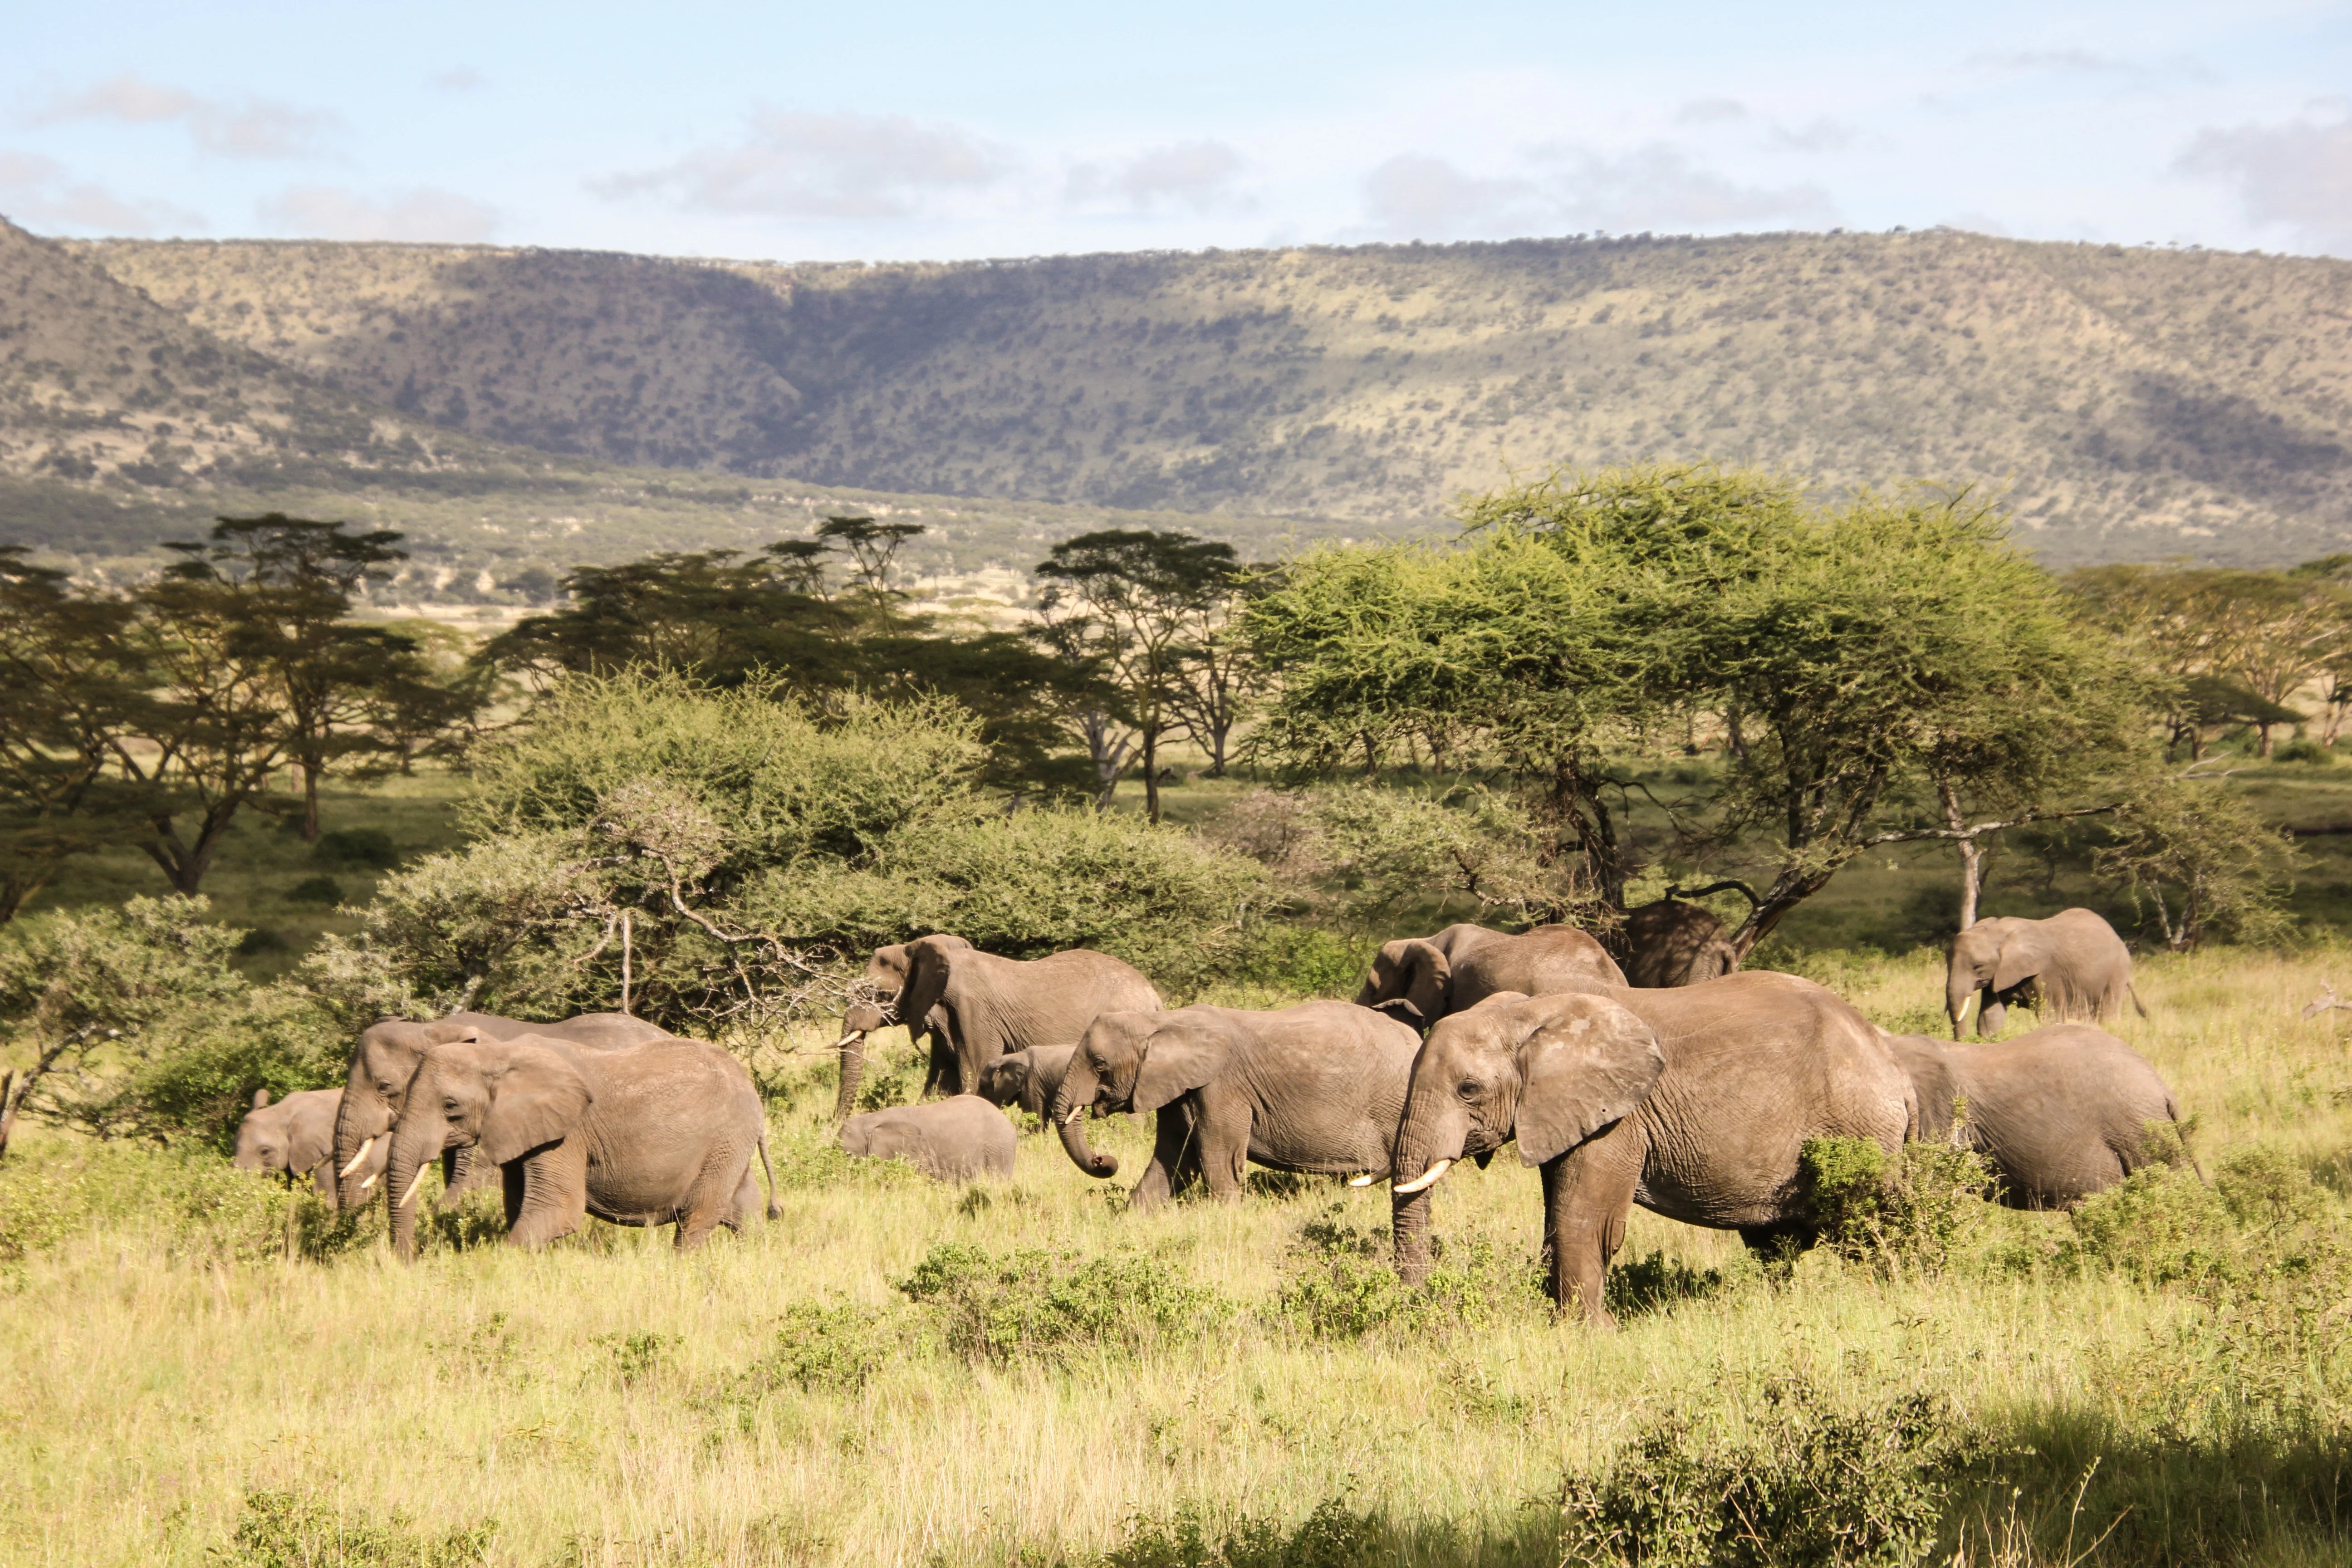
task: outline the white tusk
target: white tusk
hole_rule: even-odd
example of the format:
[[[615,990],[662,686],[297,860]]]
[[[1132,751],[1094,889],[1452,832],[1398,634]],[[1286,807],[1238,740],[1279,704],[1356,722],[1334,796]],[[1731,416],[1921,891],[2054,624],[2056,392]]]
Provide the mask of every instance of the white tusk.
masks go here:
[[[1373,1173],[1366,1173],[1350,1177],[1346,1184],[1350,1187],[1359,1188],[1370,1185],[1377,1178]]]
[[[1411,1183],[1392,1187],[1392,1195],[1410,1195],[1428,1189],[1443,1177],[1454,1161],[1448,1158],[1436,1161],[1421,1176]]]
[[[1082,1105],[1073,1109],[1064,1119],[1064,1125],[1073,1124],[1083,1118],[1087,1108]]]
[[[366,1159],[375,1141],[375,1137],[372,1136],[364,1140],[352,1161],[338,1173],[339,1178],[347,1177],[352,1174]]]
[[[364,1192],[373,1185],[377,1177],[377,1173],[371,1173],[361,1181],[359,1190]]]
[[[864,1031],[853,1031],[846,1034],[835,1042],[834,1048],[837,1050],[846,1047],[850,1043],[863,1038]]]
[[[416,1173],[394,1206],[405,1208],[415,1196],[424,1178],[426,1167],[421,1163]]]

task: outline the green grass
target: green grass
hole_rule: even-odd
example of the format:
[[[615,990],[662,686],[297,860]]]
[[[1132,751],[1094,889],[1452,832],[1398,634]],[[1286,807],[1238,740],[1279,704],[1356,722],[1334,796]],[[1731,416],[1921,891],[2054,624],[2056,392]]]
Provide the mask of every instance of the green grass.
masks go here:
[[[2352,1513],[2338,1460],[2352,1400],[2340,1310],[2294,1356],[2263,1350],[2258,1279],[2218,1311],[2206,1295],[2065,1262],[2066,1217],[1993,1214],[1972,1262],[1935,1278],[1895,1277],[1817,1251],[1772,1285],[1728,1237],[1634,1215],[1616,1335],[1555,1321],[1534,1289],[1538,1184],[1507,1154],[1484,1172],[1465,1164],[1437,1190],[1443,1292],[1407,1310],[1381,1306],[1383,1194],[1318,1182],[1261,1181],[1249,1199],[1129,1215],[1040,1133],[1024,1137],[1013,1180],[960,1191],[842,1160],[825,1142],[830,1077],[814,1032],[768,1045],[783,1217],[679,1258],[665,1236],[604,1227],[536,1256],[467,1241],[486,1227],[446,1226],[415,1267],[400,1267],[374,1234],[309,1224],[288,1262],[283,1200],[210,1158],[89,1145],[36,1130],[0,1176],[0,1562],[41,1564],[476,1562],[506,1564],[1556,1563],[1564,1478],[1594,1479],[1668,1422],[1704,1454],[1772,1452],[1794,1396],[1862,1430],[1901,1400],[1924,1399],[1982,1450],[1954,1484],[1945,1529],[1969,1528],[1968,1563],[2056,1563],[2072,1517],[2078,1550],[2115,1525],[2094,1563],[2341,1563]],[[2322,1228],[2345,1229],[2352,1144],[2352,1062],[2330,1022],[2294,1017],[2323,979],[2352,977],[2352,952],[2289,957],[2217,951],[2143,967],[2151,1018],[2122,1025],[2192,1110],[2204,1159],[2262,1143],[2321,1175]],[[1916,1026],[1939,994],[1935,963],[1926,956],[1819,961],[1817,970],[1889,1026]],[[1097,1131],[1131,1176],[1147,1152],[1143,1131],[1118,1118]],[[1062,1298],[1031,1253],[1094,1268]]]

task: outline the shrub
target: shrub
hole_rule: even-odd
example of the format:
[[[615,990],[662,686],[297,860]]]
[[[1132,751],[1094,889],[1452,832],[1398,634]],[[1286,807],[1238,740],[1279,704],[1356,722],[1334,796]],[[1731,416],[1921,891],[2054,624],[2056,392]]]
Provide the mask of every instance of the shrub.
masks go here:
[[[1368,938],[1349,938],[1319,928],[1287,924],[1267,924],[1258,928],[1248,948],[1227,971],[1232,978],[1293,996],[1347,998],[1356,994],[1377,952],[1377,942]]]
[[[2333,766],[2337,753],[2320,743],[2307,739],[2297,739],[2279,747],[2273,754],[2273,761],[2284,763],[2299,763]]]
[[[313,847],[313,857],[322,867],[352,867],[388,870],[397,866],[402,857],[387,832],[375,828],[337,829],[321,833]]]
[[[2084,1201],[2072,1213],[2076,1256],[2097,1262],[2146,1284],[2202,1279],[2230,1269],[2231,1250],[2228,1213],[2218,1195],[2188,1170],[2159,1163],[2136,1171],[2122,1183]]]
[[[858,1392],[887,1363],[905,1353],[905,1336],[887,1312],[851,1303],[830,1307],[803,1303],[787,1309],[780,1321],[773,1349],[753,1365],[747,1376],[766,1388],[790,1384],[806,1391]]]
[[[1912,1394],[1876,1408],[1839,1410],[1810,1382],[1769,1384],[1742,1433],[1704,1427],[1673,1415],[1645,1426],[1609,1468],[1596,1475],[1568,1477],[1562,1489],[1564,1561],[1585,1565],[1641,1563],[1643,1568],[1820,1568],[1854,1563],[1906,1568],[1923,1562],[1937,1538],[1950,1478],[1969,1452],[1943,1401],[1932,1395]]]
[[[231,1542],[216,1557],[233,1568],[466,1568],[485,1563],[497,1524],[488,1519],[466,1528],[436,1533],[418,1526],[410,1516],[396,1510],[380,1520],[364,1514],[344,1514],[323,1499],[281,1492],[249,1492]]]
[[[1405,1286],[1388,1259],[1389,1242],[1384,1234],[1348,1224],[1345,1205],[1334,1205],[1303,1225],[1276,1303],[1279,1316],[1309,1339],[1347,1340],[1390,1329],[1421,1336],[1488,1325],[1513,1310],[1532,1310],[1541,1300],[1541,1283],[1531,1275],[1515,1273],[1494,1245],[1483,1238],[1449,1247],[1440,1238],[1433,1238],[1435,1265],[1418,1289]]]
[[[1878,1143],[1867,1138],[1808,1139],[1800,1152],[1800,1191],[1822,1242],[1850,1260],[1864,1263],[1892,1278],[1908,1269],[1931,1274],[1943,1270],[1987,1215],[1983,1196],[1994,1184],[1990,1168],[1976,1152],[1946,1143],[1908,1143],[1891,1159]]]
[[[285,898],[289,903],[331,907],[341,903],[343,894],[341,887],[333,878],[321,875],[306,879],[295,884],[286,891]]]
[[[1089,1348],[1132,1350],[1158,1339],[1194,1335],[1230,1313],[1230,1307],[1213,1292],[1186,1279],[1167,1259],[1125,1248],[1091,1258],[1027,1247],[1000,1257],[966,1244],[947,1242],[937,1244],[897,1288],[939,1314],[949,1348],[973,1360],[1054,1359]]]
[[[1272,1521],[1254,1520],[1244,1514],[1219,1531],[1198,1503],[1182,1504],[1169,1517],[1137,1516],[1129,1520],[1123,1542],[1097,1560],[1100,1568],[1347,1568],[1394,1558],[1377,1514],[1351,1510],[1341,1499],[1328,1499],[1290,1531]]]

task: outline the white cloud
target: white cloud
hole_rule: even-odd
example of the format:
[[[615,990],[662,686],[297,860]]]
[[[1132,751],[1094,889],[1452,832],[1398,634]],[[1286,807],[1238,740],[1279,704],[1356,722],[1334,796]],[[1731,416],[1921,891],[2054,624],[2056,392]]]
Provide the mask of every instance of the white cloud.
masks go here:
[[[1064,198],[1076,205],[1117,201],[1140,212],[1171,203],[1200,212],[1250,205],[1234,187],[1245,164],[1240,154],[1221,142],[1200,140],[1150,149],[1118,165],[1082,163],[1070,170]]]
[[[122,73],[75,94],[59,96],[30,117],[32,123],[45,125],[81,120],[106,120],[132,124],[181,123],[204,153],[239,158],[287,158],[310,154],[323,139],[341,129],[341,121],[332,113],[249,96],[238,102],[206,99],[177,88],[153,82],[135,73]]]
[[[1673,116],[1673,122],[1678,126],[1699,126],[1741,121],[1750,118],[1750,110],[1740,101],[1727,98],[1715,97],[1693,100],[1681,106]]]
[[[1803,126],[1793,128],[1775,124],[1769,134],[1773,144],[1785,150],[1808,153],[1838,152],[1850,147],[1855,140],[1855,132],[1851,127],[1825,118],[1819,118]]]
[[[15,220],[37,227],[57,227],[94,234],[137,236],[204,232],[207,226],[203,216],[162,201],[124,199],[97,184],[72,181],[64,166],[51,159],[37,155],[0,151],[0,208]]]
[[[1398,155],[1373,171],[1364,188],[1368,213],[1376,229],[1400,237],[1437,238],[1515,236],[1583,230],[1687,232],[1772,223],[1822,223],[1836,216],[1826,193],[1811,184],[1774,188],[1742,184],[1695,163],[1687,153],[1670,144],[1655,143],[1615,155],[1576,145],[1555,144],[1530,150],[1531,177],[1471,175],[1444,160],[1418,155]]]
[[[2248,218],[2256,225],[2286,226],[2303,243],[2335,255],[2352,256],[2352,112],[2330,123],[2301,121],[2283,125],[2208,129],[2196,135],[2174,165],[2183,174],[2219,181],[2232,187]]]
[[[1524,179],[1475,177],[1443,159],[1406,153],[1391,158],[1370,173],[1365,186],[1366,208],[1375,227],[1400,237],[1434,238],[1521,234],[1543,227],[1552,216],[1552,209],[1533,183]]]
[[[463,243],[489,239],[499,220],[496,208],[444,189],[421,186],[378,200],[344,187],[319,184],[294,185],[259,205],[261,219],[275,229],[300,237],[343,240]]]
[[[682,210],[712,214],[854,219],[898,218],[914,216],[929,199],[947,192],[983,188],[1001,182],[1015,167],[1012,154],[954,126],[921,123],[904,116],[870,116],[854,112],[826,114],[765,109],[755,113],[749,135],[738,144],[698,149],[663,168],[592,181],[591,189],[607,197],[653,196]]]
[[[485,77],[473,68],[460,66],[436,72],[428,78],[428,84],[438,90],[449,93],[462,93],[479,90],[488,85]]]

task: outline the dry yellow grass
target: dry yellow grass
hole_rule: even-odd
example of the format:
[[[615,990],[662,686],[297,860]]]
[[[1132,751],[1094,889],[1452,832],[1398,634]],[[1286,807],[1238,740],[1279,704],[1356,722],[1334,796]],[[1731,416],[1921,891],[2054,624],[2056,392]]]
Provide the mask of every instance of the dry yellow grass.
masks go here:
[[[1737,1277],[1720,1295],[1629,1318],[1613,1336],[1559,1323],[1515,1297],[1489,1327],[1322,1342],[1301,1333],[1274,1305],[1304,1223],[1336,1205],[1363,1227],[1385,1220],[1383,1194],[1320,1186],[1297,1195],[1126,1217],[1043,1136],[1027,1137],[1013,1182],[965,1194],[904,1179],[790,1188],[782,1219],[680,1258],[661,1236],[608,1230],[537,1256],[490,1247],[440,1252],[404,1268],[374,1246],[323,1263],[226,1259],[162,1202],[31,1253],[0,1290],[0,1561],[29,1566],[220,1562],[248,1492],[289,1492],[354,1519],[405,1514],[429,1533],[494,1519],[491,1563],[907,1564],[1062,1561],[1115,1545],[1129,1520],[1180,1509],[1297,1521],[1327,1498],[1385,1515],[1396,1561],[1449,1564],[1549,1563],[1561,1474],[1602,1461],[1639,1424],[1672,1411],[1745,1421],[1768,1380],[1802,1375],[1862,1406],[1898,1390],[1936,1389],[1983,1421],[2131,1423],[2140,1368],[2188,1310],[2176,1294],[2046,1267],[1893,1283],[1816,1253],[1781,1287],[1761,1284],[1732,1239],[1637,1214],[1626,1257],[1659,1252]],[[1105,1254],[1125,1246],[1153,1251],[1234,1305],[1218,1330],[1050,1362],[974,1364],[915,1337],[859,1391],[809,1392],[742,1374],[772,1350],[781,1314],[796,1303],[903,1303],[894,1286],[940,1240]],[[2266,1139],[2336,1171],[2352,1140],[2352,1065],[2329,1017],[2305,1025],[2294,1012],[2352,958],[2215,952],[2143,966],[2150,1017],[2121,1025],[2196,1112],[2202,1152]],[[1536,1178],[1506,1158],[1440,1188],[1439,1234],[1531,1262],[1540,1217]],[[1857,1004],[1892,1026],[1935,1006],[1937,974],[1920,959],[1855,963],[1836,977]],[[2244,1562],[2342,1562],[2342,1541],[2280,1529]],[[2061,1506],[2089,1451],[2053,1445],[2029,1511]],[[782,1139],[805,1150],[831,1097],[813,1082],[776,1114]],[[86,1152],[36,1133],[12,1160],[11,1182]],[[1101,1137],[1133,1170],[1145,1143],[1122,1118]],[[1973,1543],[1969,1562],[2046,1561],[1994,1541]],[[2064,1235],[2066,1219],[2017,1215],[2017,1235]],[[92,1173],[139,1169],[110,1155]]]

